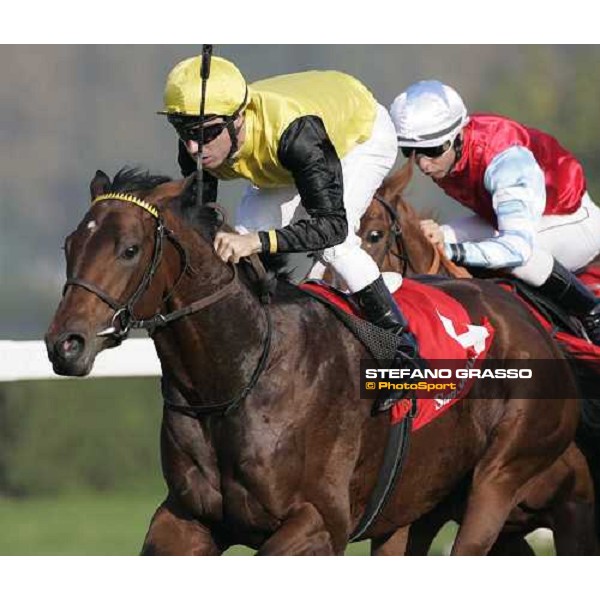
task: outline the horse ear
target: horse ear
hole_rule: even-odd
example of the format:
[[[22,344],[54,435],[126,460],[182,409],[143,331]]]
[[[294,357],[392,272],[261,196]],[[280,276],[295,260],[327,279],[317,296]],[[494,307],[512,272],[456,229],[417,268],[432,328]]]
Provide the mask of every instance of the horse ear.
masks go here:
[[[184,179],[184,183],[182,191],[182,193],[185,193],[191,190],[191,189],[197,180],[197,178],[196,173],[191,174],[193,175],[188,176]]]
[[[107,192],[111,184],[110,179],[107,174],[100,170],[97,170],[95,175],[90,184],[91,199],[92,201],[98,196]]]
[[[414,169],[414,160],[409,160],[400,168],[398,183],[399,187],[398,189],[399,193],[403,193],[406,189],[412,178]]]
[[[390,178],[391,181],[395,199],[397,204],[401,202],[402,198],[402,195],[405,191],[412,178],[414,170],[413,166],[414,162],[412,159],[405,162],[405,164],[393,174]]]
[[[189,178],[165,182],[155,187],[145,199],[147,201],[151,203],[156,203],[165,200],[170,200],[180,196],[188,191],[190,184],[194,179],[194,177],[187,177]]]

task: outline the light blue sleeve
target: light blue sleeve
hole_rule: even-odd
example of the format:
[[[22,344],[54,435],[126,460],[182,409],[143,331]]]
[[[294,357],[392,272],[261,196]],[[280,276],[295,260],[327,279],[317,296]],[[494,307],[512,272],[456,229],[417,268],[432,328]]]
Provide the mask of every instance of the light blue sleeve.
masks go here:
[[[495,157],[487,167],[484,178],[484,185],[492,197],[493,205],[498,224],[497,236],[488,239],[458,244],[446,244],[446,252],[449,257],[459,259],[462,265],[495,269],[522,266],[531,256],[537,225],[544,211],[546,203],[546,193],[544,173],[529,149],[521,146],[512,146]]]

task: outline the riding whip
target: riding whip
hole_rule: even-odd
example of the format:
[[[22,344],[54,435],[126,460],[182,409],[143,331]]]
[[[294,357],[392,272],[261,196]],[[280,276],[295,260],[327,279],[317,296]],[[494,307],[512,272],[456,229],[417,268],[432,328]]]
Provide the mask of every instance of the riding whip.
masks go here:
[[[196,165],[197,169],[196,176],[197,193],[196,200],[198,205],[204,204],[204,191],[203,178],[202,157],[204,138],[204,118],[207,81],[210,75],[210,69],[213,45],[202,44],[202,55],[200,75],[201,81],[200,109],[199,116],[200,125],[198,129],[198,139],[197,137],[198,151]]]

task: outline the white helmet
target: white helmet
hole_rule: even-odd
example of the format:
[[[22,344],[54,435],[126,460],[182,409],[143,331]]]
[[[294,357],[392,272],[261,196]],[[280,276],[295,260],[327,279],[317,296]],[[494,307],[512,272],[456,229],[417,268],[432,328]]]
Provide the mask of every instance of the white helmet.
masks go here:
[[[467,110],[461,98],[454,89],[436,80],[428,80],[414,83],[395,99],[390,108],[390,113],[396,129],[399,146],[422,148],[441,146],[446,142],[455,138],[457,134],[468,122]]]

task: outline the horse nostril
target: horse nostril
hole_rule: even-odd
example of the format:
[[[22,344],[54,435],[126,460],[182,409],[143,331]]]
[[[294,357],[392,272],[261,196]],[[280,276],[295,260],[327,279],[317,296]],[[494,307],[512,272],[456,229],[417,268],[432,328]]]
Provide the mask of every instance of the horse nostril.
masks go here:
[[[73,360],[81,356],[85,347],[85,338],[79,334],[70,333],[63,336],[55,343],[56,351],[64,360]]]

